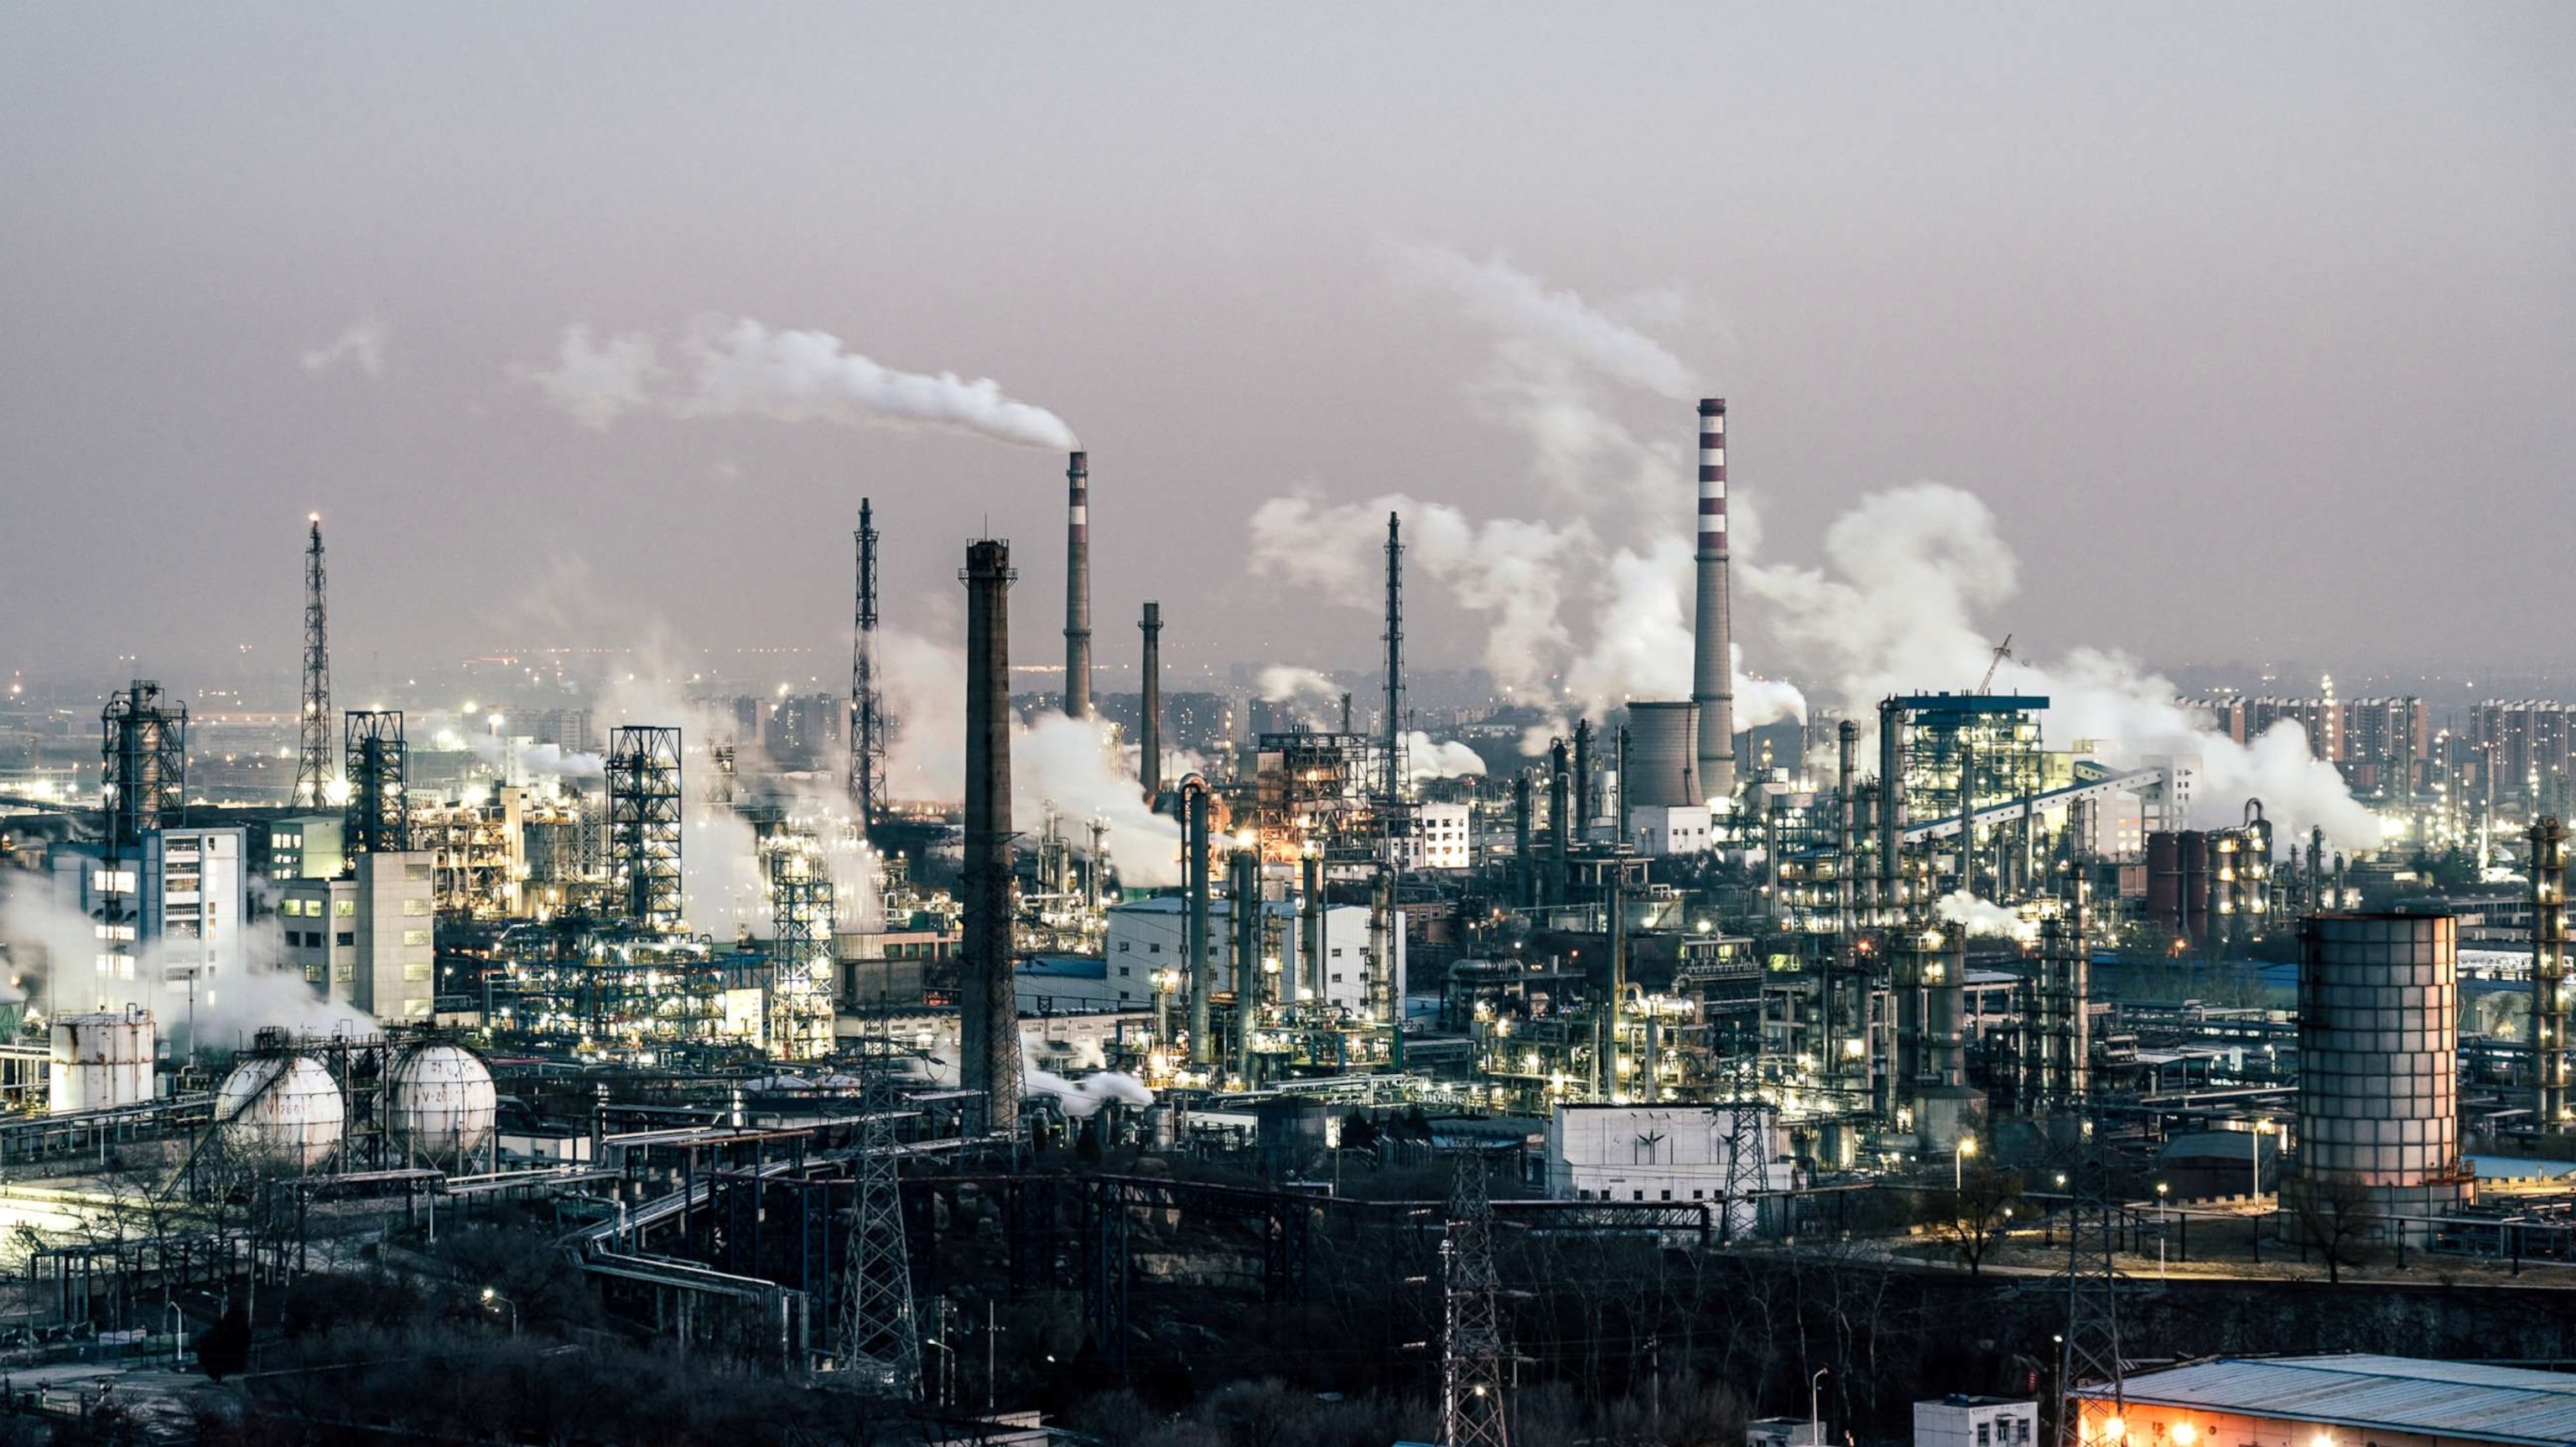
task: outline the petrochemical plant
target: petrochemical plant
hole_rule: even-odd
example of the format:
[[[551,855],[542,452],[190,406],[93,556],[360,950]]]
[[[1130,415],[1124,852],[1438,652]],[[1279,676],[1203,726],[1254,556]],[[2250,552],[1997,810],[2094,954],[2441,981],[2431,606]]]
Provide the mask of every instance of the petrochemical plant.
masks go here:
[[[2065,734],[1998,645],[1984,677],[1925,677],[1864,707],[1737,727],[1724,400],[1697,404],[1697,481],[1671,493],[1695,537],[1691,693],[1554,718],[1505,707],[1440,714],[1474,764],[1427,769],[1406,644],[1406,516],[1386,516],[1377,676],[1303,713],[1239,690],[1165,694],[1161,647],[1190,609],[1143,603],[1134,694],[1095,695],[1088,458],[1069,456],[1061,686],[1013,693],[1010,543],[966,546],[961,788],[926,798],[888,764],[908,728],[887,698],[874,500],[858,502],[848,696],[676,688],[660,713],[536,684],[436,715],[338,708],[321,518],[305,533],[302,695],[292,716],[215,717],[139,677],[64,728],[68,707],[13,699],[0,797],[11,970],[24,987],[0,1046],[0,1209],[17,1229],[26,1341],[121,1342],[168,1354],[231,1322],[264,1339],[303,1283],[357,1263],[439,1282],[515,1334],[531,1305],[438,1252],[461,1233],[531,1232],[583,1305],[548,1309],[730,1371],[850,1394],[919,1441],[996,1441],[1090,1391],[1249,1377],[1229,1313],[1356,1331],[1322,1313],[1348,1295],[1377,1302],[1358,1388],[1422,1394],[1445,1442],[1508,1441],[1518,1396],[1594,1372],[1604,1332],[1683,1350],[1643,1306],[1568,1327],[1611,1261],[1723,1261],[1736,1273],[1913,1271],[1926,1306],[1976,1317],[1950,1357],[1873,1383],[1852,1342],[1700,1360],[1802,1445],[1828,1420],[1884,1434],[1893,1402],[1968,1373],[2066,1442],[2121,1442],[2132,1374],[2197,1354],[2174,1283],[2224,1290],[2295,1262],[2334,1278],[2412,1256],[2482,1280],[2576,1268],[2576,1160],[2565,895],[2570,709],[2494,701],[2449,732],[2420,698],[2184,698],[2215,749],[2295,726],[2378,831],[2279,830],[2262,798],[2215,797],[2204,758]],[[1116,795],[1033,799],[1013,744],[1058,716],[1082,726]]]

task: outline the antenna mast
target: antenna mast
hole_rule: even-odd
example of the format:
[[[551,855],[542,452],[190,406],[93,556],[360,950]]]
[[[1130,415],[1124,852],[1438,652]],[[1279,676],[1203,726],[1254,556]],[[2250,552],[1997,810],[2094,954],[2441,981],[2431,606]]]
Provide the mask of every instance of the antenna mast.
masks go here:
[[[333,736],[330,696],[330,668],[327,641],[325,553],[318,513],[311,515],[305,574],[305,607],[302,676],[300,753],[292,802],[305,808],[324,805],[338,742]]]

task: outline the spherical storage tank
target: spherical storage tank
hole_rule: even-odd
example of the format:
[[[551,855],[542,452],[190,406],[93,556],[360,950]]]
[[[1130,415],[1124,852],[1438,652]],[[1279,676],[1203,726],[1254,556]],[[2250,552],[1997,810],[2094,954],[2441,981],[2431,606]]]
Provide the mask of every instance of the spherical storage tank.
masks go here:
[[[400,1052],[386,1071],[386,1095],[389,1124],[398,1146],[409,1156],[440,1160],[465,1158],[483,1149],[493,1137],[497,1112],[497,1090],[488,1065],[470,1049],[452,1043],[432,1042],[411,1045]]]
[[[2450,916],[2331,914],[2305,921],[2299,987],[2299,1145],[2301,1173],[2318,1182],[2364,1185],[2392,1212],[2436,1211],[2459,1201],[2466,1179],[2458,1132],[2456,921]]]
[[[48,1072],[50,1111],[55,1114],[149,1103],[154,1097],[154,1021],[149,1012],[136,1010],[65,1015],[52,1021]]]
[[[347,1107],[337,1084],[326,1067],[310,1056],[276,1054],[244,1058],[225,1078],[218,1091],[213,1114],[228,1147],[265,1165],[296,1171],[310,1170],[325,1164],[342,1139]]]

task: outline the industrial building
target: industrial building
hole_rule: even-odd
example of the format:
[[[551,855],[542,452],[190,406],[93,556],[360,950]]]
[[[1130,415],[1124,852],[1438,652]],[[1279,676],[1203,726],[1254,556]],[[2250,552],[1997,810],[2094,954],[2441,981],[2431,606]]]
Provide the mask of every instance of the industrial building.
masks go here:
[[[2323,1443],[2374,1444],[2378,1447],[2541,1447],[2576,1440],[2576,1383],[2562,1373],[2517,1367],[2368,1355],[2216,1360],[2131,1375],[2120,1386],[2116,1407],[2102,1388],[2079,1389],[2089,1405],[2118,1414],[2122,1441],[2313,1447]]]

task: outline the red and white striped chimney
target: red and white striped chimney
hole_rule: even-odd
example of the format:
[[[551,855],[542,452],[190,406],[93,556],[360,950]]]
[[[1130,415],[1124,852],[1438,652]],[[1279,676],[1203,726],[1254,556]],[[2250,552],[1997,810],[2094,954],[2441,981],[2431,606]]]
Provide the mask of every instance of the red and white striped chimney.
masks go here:
[[[1696,553],[1697,613],[1692,699],[1698,706],[1698,777],[1707,802],[1722,809],[1731,802],[1736,786],[1731,674],[1731,631],[1726,501],[1725,400],[1713,397],[1699,402],[1699,480]]]

